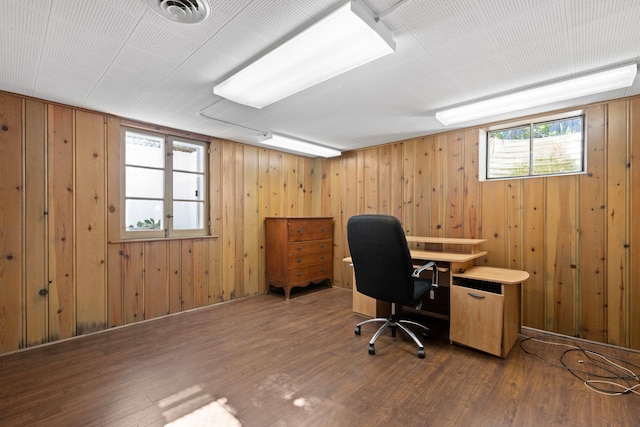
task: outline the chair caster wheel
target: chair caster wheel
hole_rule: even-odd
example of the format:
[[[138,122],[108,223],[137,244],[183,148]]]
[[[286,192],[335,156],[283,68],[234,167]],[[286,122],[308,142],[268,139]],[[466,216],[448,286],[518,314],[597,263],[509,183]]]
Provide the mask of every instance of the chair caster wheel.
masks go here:
[[[373,344],[370,344],[368,350],[369,354],[371,355],[375,355],[375,349]]]
[[[418,352],[418,357],[422,359],[426,358],[425,357],[425,353],[424,349],[419,349]]]
[[[356,326],[354,330],[355,335],[359,335],[361,334],[361,330],[360,326]]]

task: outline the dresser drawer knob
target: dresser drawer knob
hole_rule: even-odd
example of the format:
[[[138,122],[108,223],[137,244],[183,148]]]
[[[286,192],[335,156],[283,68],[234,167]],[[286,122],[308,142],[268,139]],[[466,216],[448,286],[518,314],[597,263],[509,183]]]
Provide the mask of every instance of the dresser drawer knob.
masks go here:
[[[320,270],[323,274],[326,270],[323,266]]]
[[[303,275],[303,273],[302,272],[298,272],[297,275],[297,277],[302,277]]]
[[[296,259],[297,264],[298,263],[301,263],[303,261],[301,260],[303,259],[300,258]]]
[[[295,230],[298,232],[296,233],[302,233],[303,231],[304,230],[300,228],[300,229]]]
[[[303,248],[301,246],[297,246],[299,247],[296,247],[297,252],[298,251],[302,251]]]
[[[319,229],[321,230],[319,231],[324,232],[325,230],[325,228],[323,227]]]
[[[320,258],[321,259],[323,260],[325,257],[324,255],[321,255]]]

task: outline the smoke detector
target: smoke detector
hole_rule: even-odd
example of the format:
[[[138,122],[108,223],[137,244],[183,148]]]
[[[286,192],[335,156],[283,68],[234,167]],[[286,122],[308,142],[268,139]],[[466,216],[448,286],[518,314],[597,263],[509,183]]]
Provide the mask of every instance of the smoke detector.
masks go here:
[[[210,15],[211,8],[208,0],[146,0],[150,8],[155,12],[161,16],[176,22],[189,24],[196,23],[203,21]]]

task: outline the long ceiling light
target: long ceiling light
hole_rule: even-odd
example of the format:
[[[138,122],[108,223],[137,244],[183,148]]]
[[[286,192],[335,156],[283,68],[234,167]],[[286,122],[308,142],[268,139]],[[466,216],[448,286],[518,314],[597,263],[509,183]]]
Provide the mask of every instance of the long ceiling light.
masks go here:
[[[272,133],[267,133],[264,138],[259,141],[262,144],[267,145],[298,154],[304,155],[310,157],[325,157],[325,158],[338,156],[342,155],[340,151],[299,140],[294,138]]]
[[[261,108],[293,94],[390,53],[395,50],[395,43],[389,30],[358,0],[351,0],[335,11],[297,35],[214,87],[214,93],[235,102],[257,108]]]
[[[436,119],[446,125],[454,124],[538,106],[569,99],[627,87],[632,85],[637,72],[637,64],[632,64],[574,78],[513,93],[436,112]]]

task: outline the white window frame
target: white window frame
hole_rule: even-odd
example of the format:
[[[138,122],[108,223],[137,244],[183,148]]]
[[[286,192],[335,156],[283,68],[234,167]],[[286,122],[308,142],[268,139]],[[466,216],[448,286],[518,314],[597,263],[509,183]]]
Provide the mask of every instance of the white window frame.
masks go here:
[[[535,178],[543,177],[573,175],[586,173],[587,155],[587,139],[586,130],[587,116],[585,110],[574,110],[574,111],[542,116],[499,124],[480,129],[479,134],[479,181],[496,181],[510,179]],[[562,120],[578,116],[582,116],[582,157],[581,162],[582,166],[580,171],[575,171],[558,173],[536,174],[530,173],[526,175],[511,176],[505,177],[488,177],[489,158],[488,147],[489,143],[488,134],[493,131],[525,126],[531,126],[542,123]],[[528,161],[531,161],[531,153]]]
[[[211,223],[209,207],[209,157],[211,153],[209,141],[186,138],[178,135],[160,132],[156,132],[132,126],[121,126],[121,157],[122,161],[121,174],[121,236],[123,240],[136,239],[153,239],[209,236]],[[138,134],[144,134],[164,140],[165,158],[164,168],[155,169],[164,171],[164,195],[162,200],[164,209],[162,221],[163,228],[150,230],[131,229],[126,222],[126,203],[128,199],[141,199],[139,198],[128,198],[126,192],[127,167],[126,150],[126,135],[128,131]],[[173,177],[174,173],[173,164],[173,142],[182,142],[202,146],[205,157],[204,161],[203,182],[203,227],[198,229],[174,229],[173,218]],[[150,198],[154,200],[161,200],[158,198]]]

